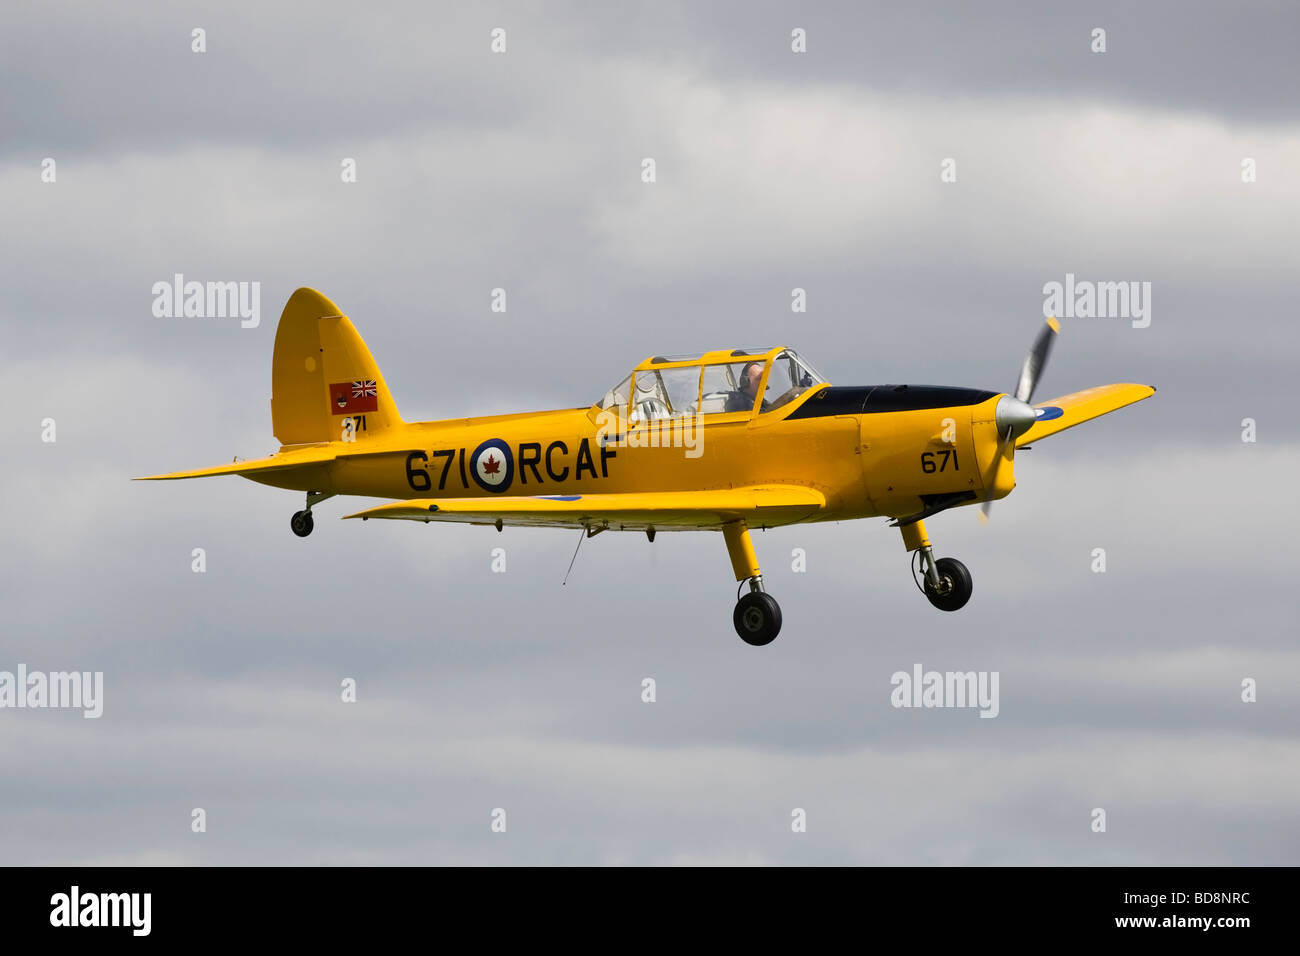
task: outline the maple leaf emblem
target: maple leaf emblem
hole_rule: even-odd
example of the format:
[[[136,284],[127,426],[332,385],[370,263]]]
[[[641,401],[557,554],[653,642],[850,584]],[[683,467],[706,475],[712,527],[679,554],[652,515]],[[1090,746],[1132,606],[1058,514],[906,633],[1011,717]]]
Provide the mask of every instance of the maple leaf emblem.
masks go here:
[[[498,473],[500,466],[500,462],[495,459],[495,457],[490,455],[488,459],[484,463],[483,468],[485,475],[495,475]]]

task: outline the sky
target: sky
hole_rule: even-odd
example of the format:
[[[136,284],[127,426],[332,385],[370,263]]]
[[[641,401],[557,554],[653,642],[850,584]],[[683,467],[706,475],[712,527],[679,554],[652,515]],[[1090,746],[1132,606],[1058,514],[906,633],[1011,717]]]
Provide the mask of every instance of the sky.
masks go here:
[[[131,4],[6,4],[0,16],[0,339],[16,395],[0,427],[5,548],[0,549],[0,670],[103,672],[103,711],[0,708],[0,864],[1272,865],[1300,863],[1300,669],[1292,591],[1300,511],[1288,487],[1300,464],[1292,380],[1300,353],[1293,315],[1300,233],[1300,10],[1283,3],[920,4],[658,3]],[[1156,385],[1154,398],[1043,442],[1016,458],[1018,486],[982,526],[967,508],[928,521],[936,549],[971,568],[975,595],[960,613],[938,613],[916,592],[898,534],[881,519],[791,527],[754,535],[766,583],[785,613],[777,642],[751,649],[731,629],[736,588],[719,534],[603,535],[584,544],[566,585],[572,532],[336,520],[377,501],[339,498],[317,505],[310,539],[287,528],[303,497],[236,478],[133,484],[131,477],[271,454],[270,362],[278,312],[296,287],[317,287],[346,311],[368,343],[408,421],[586,405],[647,356],[784,343],[839,385],[909,382],[1010,390],[1043,316],[1045,284],[1078,281],[1150,283],[1148,326],[1120,317],[1067,317],[1036,399],[1115,381]],[[893,707],[891,676],[923,669],[999,673],[999,712]],[[154,283],[188,279],[261,283],[261,322],[154,316]]]

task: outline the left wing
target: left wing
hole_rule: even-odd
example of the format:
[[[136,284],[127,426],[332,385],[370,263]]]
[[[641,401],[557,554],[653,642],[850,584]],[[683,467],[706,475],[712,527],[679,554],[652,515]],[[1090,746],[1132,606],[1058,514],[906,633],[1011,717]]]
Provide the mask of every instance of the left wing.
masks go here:
[[[752,528],[790,524],[809,518],[826,506],[825,496],[812,488],[794,485],[765,485],[708,491],[587,494],[583,495],[525,496],[400,500],[345,517],[352,518],[383,518],[495,525],[625,530],[684,530],[717,529],[732,521],[743,518]]]

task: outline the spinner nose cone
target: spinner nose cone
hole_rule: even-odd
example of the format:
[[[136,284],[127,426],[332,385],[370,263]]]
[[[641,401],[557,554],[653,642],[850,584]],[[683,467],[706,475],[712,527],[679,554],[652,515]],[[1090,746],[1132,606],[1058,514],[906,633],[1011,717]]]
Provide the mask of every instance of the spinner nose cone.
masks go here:
[[[1009,429],[1017,436],[1026,431],[1037,420],[1037,414],[1035,409],[1027,403],[1008,394],[1002,396],[997,405],[995,412],[995,421],[999,432],[1004,433]]]

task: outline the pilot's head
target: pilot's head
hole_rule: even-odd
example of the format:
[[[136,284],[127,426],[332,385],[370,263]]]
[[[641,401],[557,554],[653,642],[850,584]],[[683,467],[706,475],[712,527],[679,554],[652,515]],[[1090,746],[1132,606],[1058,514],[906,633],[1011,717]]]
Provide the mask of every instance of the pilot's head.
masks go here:
[[[752,397],[757,397],[763,370],[763,363],[751,362],[744,366],[741,377],[741,387],[744,392]]]

